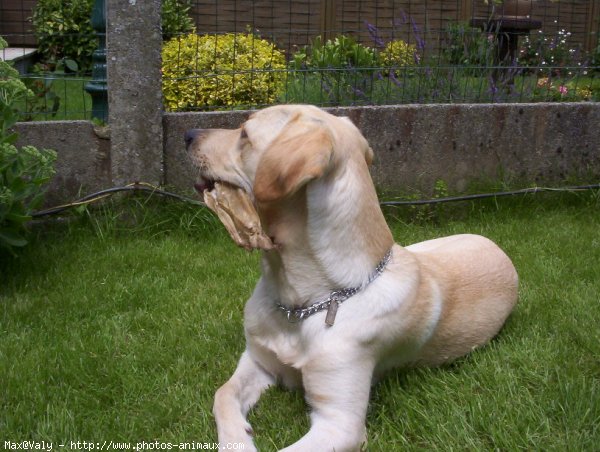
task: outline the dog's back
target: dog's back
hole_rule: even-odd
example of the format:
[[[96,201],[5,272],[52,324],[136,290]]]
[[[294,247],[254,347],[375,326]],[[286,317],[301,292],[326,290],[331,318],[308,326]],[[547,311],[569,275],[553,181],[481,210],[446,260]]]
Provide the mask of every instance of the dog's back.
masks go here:
[[[423,242],[406,247],[418,259],[424,279],[435,274],[435,281],[444,297],[440,319],[432,337],[423,347],[418,360],[418,364],[437,365],[455,359],[486,343],[498,333],[517,301],[518,277],[513,264],[504,252],[491,240],[477,235],[463,234]]]

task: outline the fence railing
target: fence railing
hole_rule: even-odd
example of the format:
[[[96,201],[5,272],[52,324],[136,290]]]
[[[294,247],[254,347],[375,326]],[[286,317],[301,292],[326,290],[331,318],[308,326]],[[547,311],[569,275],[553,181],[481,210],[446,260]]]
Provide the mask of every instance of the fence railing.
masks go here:
[[[283,102],[302,102],[325,106],[418,103],[476,103],[562,101],[600,101],[600,48],[598,37],[600,22],[600,0],[523,1],[522,10],[508,11],[491,0],[402,0],[398,1],[358,0],[243,1],[163,0],[162,5],[162,32],[164,43],[162,54],[162,86],[164,109],[172,111],[198,111],[252,108]],[[36,96],[23,107],[23,119],[89,119],[92,103],[83,87],[88,83],[94,32],[88,24],[91,13],[82,8],[80,19],[69,18],[75,25],[74,29],[52,28],[42,1],[5,0],[0,11],[0,32],[13,46],[38,45],[37,66],[30,67],[23,76]],[[115,32],[109,20],[107,35]],[[118,89],[113,82],[109,81],[109,90]]]

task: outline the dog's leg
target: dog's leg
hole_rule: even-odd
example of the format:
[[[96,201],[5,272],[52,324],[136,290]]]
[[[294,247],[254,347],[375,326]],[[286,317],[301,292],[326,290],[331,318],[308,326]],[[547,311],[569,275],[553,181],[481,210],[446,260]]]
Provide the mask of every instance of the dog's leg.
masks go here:
[[[269,386],[276,382],[274,377],[268,373],[253,360],[246,350],[242,355],[235,372],[232,376],[216,393],[213,407],[213,411],[217,425],[219,442],[223,451],[228,445],[235,443],[244,445],[243,451],[256,451],[252,438],[252,429],[246,418],[247,413],[258,400],[262,392]]]
[[[326,356],[302,369],[303,379],[307,402],[311,407],[311,428],[308,433],[295,443],[280,452],[322,451],[349,452],[359,451],[366,438],[365,420],[374,365],[367,359],[355,356],[354,360],[341,359],[337,356]]]

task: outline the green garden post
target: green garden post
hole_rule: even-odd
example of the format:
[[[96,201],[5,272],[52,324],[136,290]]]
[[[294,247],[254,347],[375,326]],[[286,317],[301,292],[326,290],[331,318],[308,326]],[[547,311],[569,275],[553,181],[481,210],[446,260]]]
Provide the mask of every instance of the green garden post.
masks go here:
[[[107,123],[108,117],[108,104],[106,52],[106,25],[105,0],[95,0],[92,11],[91,24],[98,38],[98,47],[94,52],[92,58],[92,80],[85,85],[85,90],[92,96],[92,117]]]

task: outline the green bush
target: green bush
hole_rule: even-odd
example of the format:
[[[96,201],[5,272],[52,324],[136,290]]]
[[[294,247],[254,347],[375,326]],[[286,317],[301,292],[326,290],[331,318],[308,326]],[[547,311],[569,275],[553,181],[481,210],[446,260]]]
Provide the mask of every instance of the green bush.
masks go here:
[[[354,104],[363,102],[365,98],[365,93],[370,92],[377,71],[380,65],[378,55],[376,50],[357,42],[353,37],[342,35],[325,42],[319,37],[315,38],[309,45],[305,46],[293,55],[290,62],[292,73],[288,85],[289,99],[297,99],[300,90],[308,87],[319,96],[320,104]]]
[[[165,43],[162,53],[163,93],[166,108],[171,111],[252,105],[271,104],[283,89],[286,65],[284,54],[273,44],[252,34],[206,35],[201,36],[191,34],[174,38]]]
[[[44,62],[52,71],[58,62],[65,59],[76,61],[80,70],[90,71],[92,62],[92,55],[97,46],[97,38],[91,24],[92,9],[94,0],[38,0],[32,15],[32,21],[35,35],[38,41],[38,48]],[[169,38],[179,33],[185,33],[193,30],[193,22],[189,15],[192,0],[163,0],[161,8],[162,18],[161,22],[164,37]]]
[[[312,70],[343,69],[351,70],[354,69],[373,71],[379,65],[377,53],[374,49],[363,45],[359,43],[353,38],[349,36],[341,35],[332,40],[327,40],[324,44],[320,37],[315,38],[310,45],[304,47],[293,55],[292,60],[292,69],[301,70],[305,69]]]
[[[35,35],[38,42],[38,48],[44,63],[52,67],[62,59],[70,59],[76,61],[82,70],[90,70],[92,61],[92,54],[97,46],[97,40],[90,22],[93,0],[39,0],[33,10],[32,21]]]
[[[479,68],[484,69],[488,66],[492,66],[494,58],[494,34],[486,35],[479,30],[462,23],[448,25],[446,28],[441,49],[442,57],[445,62],[450,65],[467,67],[470,70],[464,71],[465,75],[477,75],[481,72]]]
[[[30,145],[17,149],[14,145],[18,137],[11,129],[17,121],[19,114],[14,104],[22,102],[33,94],[18,78],[18,72],[7,63],[0,61],[0,248],[6,248],[12,251],[14,247],[24,246],[27,242],[25,235],[27,222],[31,219],[31,214],[41,203],[43,199],[42,185],[49,180],[54,173],[53,164],[56,158],[56,152],[49,150],[39,150]],[[6,42],[0,37],[0,50],[6,47]]]
[[[162,32],[165,39],[169,39],[176,35],[191,32],[194,28],[194,24],[192,19],[189,14],[191,7],[191,0],[162,0],[161,13]]]
[[[415,66],[419,60],[419,56],[416,47],[401,40],[395,40],[388,43],[379,55],[380,64],[385,68],[385,73],[389,70],[395,72],[399,70]]]

